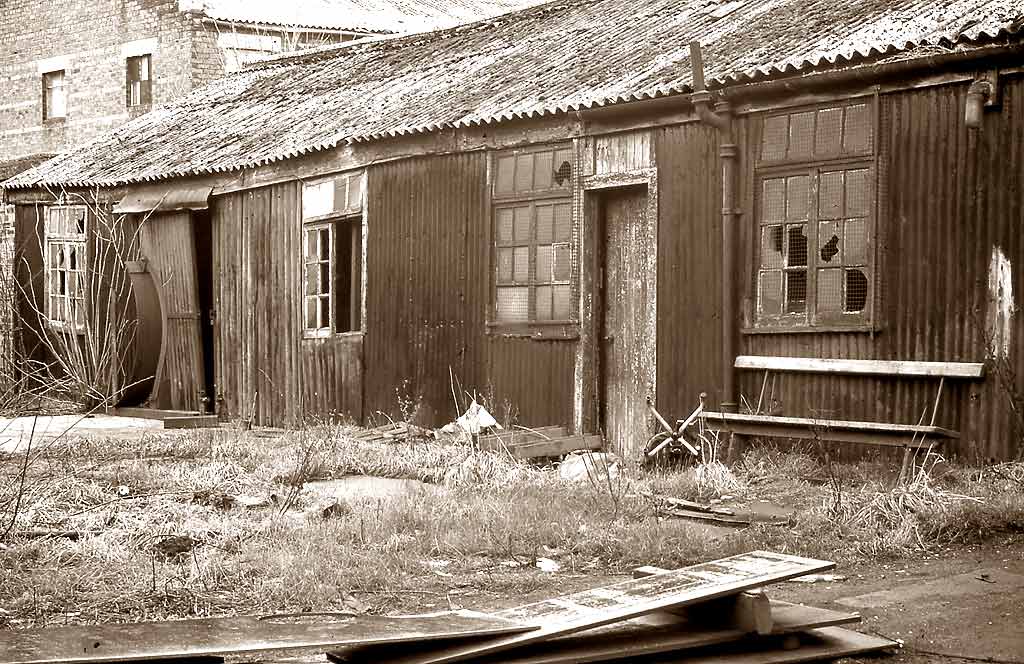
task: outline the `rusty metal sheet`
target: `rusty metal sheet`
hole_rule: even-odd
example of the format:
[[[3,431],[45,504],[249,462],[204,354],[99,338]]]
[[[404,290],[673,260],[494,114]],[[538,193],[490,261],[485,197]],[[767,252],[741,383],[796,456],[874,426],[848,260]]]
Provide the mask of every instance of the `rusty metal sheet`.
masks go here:
[[[181,184],[164,184],[136,188],[132,190],[119,202],[114,205],[112,211],[116,214],[144,214],[153,211],[165,211],[196,210],[207,209],[212,187],[208,186],[188,186]]]
[[[763,551],[754,551],[660,574],[579,592],[497,612],[494,616],[526,624],[539,625],[538,630],[470,643],[459,643],[438,650],[413,653],[391,659],[388,664],[443,664],[500,653],[511,649],[547,641],[558,637],[657,612],[681,607],[736,593],[759,586],[833,568],[835,563]]]
[[[629,661],[633,658],[739,641],[754,637],[740,628],[721,626],[723,616],[704,616],[700,614],[701,607],[695,607],[696,619],[676,614],[662,612],[517,649],[513,651],[475,659],[472,664],[580,664],[615,660]],[[771,601],[773,623],[772,634],[785,634],[818,628],[860,622],[860,615],[776,601]],[[348,652],[328,653],[328,658],[338,664],[366,664],[389,661],[411,647],[406,644],[354,649]]]
[[[285,649],[332,648],[361,645],[493,636],[520,633],[532,629],[509,619],[467,611],[415,616],[357,616],[342,614],[301,614],[278,616],[254,616],[139,623],[49,627],[29,630],[0,631],[0,648],[5,664],[91,664],[203,658],[209,656]]]

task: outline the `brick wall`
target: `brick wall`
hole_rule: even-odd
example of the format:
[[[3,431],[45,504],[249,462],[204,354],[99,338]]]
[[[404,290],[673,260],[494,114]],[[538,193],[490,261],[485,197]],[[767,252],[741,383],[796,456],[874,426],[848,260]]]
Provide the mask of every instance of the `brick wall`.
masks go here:
[[[5,93],[0,98],[0,161],[37,153],[58,152],[121,123],[129,118],[125,103],[125,62],[121,45],[137,40],[156,39],[156,50],[152,53],[153,104],[163,103],[191,89],[191,41],[194,22],[190,16],[179,12],[177,0],[5,0],[0,15],[0,79]],[[67,118],[44,123],[42,117],[42,80],[38,61],[50,58],[66,59]]]

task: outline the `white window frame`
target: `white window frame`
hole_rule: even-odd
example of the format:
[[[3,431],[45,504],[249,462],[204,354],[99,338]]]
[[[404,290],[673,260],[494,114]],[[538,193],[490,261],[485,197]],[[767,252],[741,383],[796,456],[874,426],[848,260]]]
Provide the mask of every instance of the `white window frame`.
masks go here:
[[[85,332],[88,309],[87,295],[88,291],[88,209],[83,205],[51,206],[46,210],[44,263],[45,299],[45,310],[47,321],[51,327],[80,334]],[[82,230],[71,232],[66,228],[61,231],[54,231],[52,217],[57,214],[66,214],[70,218],[82,218]],[[74,266],[62,264],[68,255],[74,255]],[[63,303],[60,312],[54,310],[57,302]],[[60,293],[54,293],[54,289],[65,291]]]

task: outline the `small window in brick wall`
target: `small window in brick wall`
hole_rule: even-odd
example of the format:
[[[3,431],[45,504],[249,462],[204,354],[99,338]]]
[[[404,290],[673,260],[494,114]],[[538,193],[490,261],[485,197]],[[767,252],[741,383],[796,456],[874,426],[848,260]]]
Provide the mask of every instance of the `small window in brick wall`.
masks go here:
[[[764,118],[757,181],[757,211],[756,322],[758,327],[834,327],[843,328],[869,326],[872,314],[875,183],[873,124],[870,104],[863,103],[790,112]]]
[[[151,105],[152,96],[151,55],[146,54],[126,58],[126,104],[128,108]]]
[[[43,120],[64,119],[67,114],[67,94],[65,84],[65,70],[46,72],[42,76],[43,98]]]
[[[574,265],[572,185],[574,174],[572,151],[568,146],[544,147],[496,153],[494,162],[493,213],[494,262],[492,328],[505,333],[561,336],[576,320],[576,285]]]

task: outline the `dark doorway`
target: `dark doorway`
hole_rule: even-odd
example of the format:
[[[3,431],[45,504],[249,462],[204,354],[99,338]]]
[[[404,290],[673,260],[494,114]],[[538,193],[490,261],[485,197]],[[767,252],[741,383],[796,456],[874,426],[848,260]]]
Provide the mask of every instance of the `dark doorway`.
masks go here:
[[[214,280],[212,234],[212,227],[209,210],[192,211],[195,242],[199,310],[204,378],[204,394],[200,409],[207,413],[214,413],[216,402],[214,333],[215,313],[213,309],[214,304]]]

